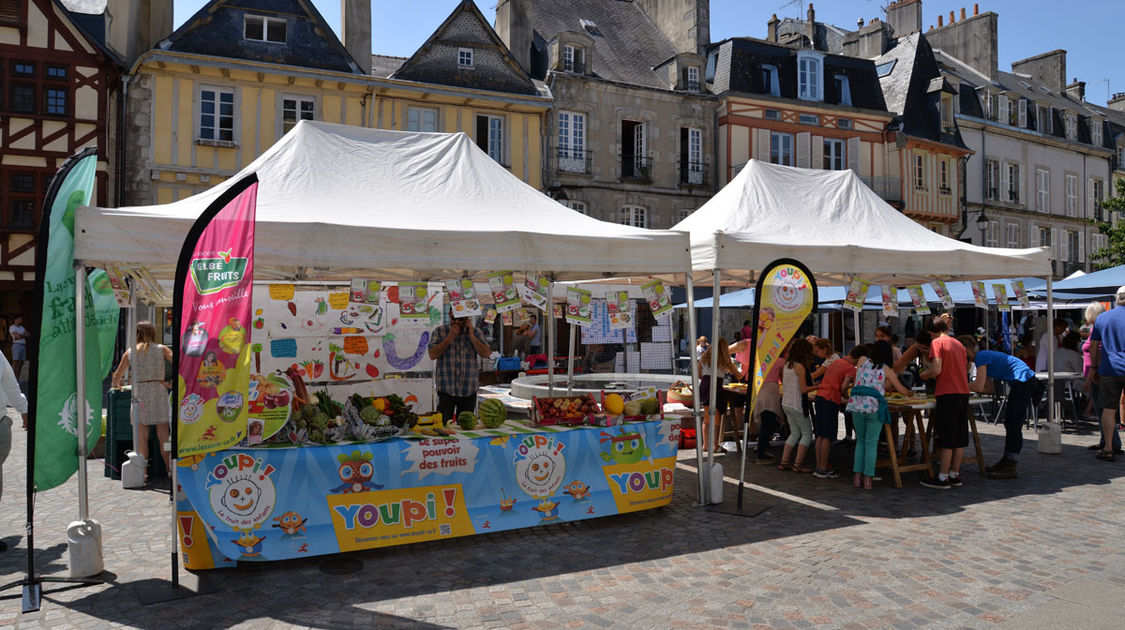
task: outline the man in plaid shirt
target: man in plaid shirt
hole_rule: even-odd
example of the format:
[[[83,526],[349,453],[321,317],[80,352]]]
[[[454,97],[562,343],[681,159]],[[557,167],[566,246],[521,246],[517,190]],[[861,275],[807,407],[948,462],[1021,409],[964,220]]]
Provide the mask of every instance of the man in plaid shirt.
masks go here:
[[[438,409],[444,421],[454,419],[459,412],[466,411],[475,412],[479,375],[478,357],[486,358],[490,356],[490,349],[479,330],[474,325],[471,318],[452,319],[451,324],[438,327],[432,336],[428,347],[429,357],[435,361],[434,377],[438,398]]]

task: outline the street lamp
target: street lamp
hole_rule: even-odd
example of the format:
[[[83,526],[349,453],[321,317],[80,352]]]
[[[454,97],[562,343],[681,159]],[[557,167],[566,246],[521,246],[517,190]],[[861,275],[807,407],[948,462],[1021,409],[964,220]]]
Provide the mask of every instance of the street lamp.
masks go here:
[[[986,234],[986,230],[988,229],[990,221],[985,214],[986,213],[982,210],[978,216],[976,224],[982,235],[982,240],[985,240]]]

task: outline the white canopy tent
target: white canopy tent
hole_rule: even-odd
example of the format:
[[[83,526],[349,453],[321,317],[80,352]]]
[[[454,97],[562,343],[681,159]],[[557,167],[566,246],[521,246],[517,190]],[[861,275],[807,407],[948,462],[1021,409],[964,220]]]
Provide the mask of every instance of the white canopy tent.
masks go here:
[[[936,234],[888,205],[850,170],[830,171],[785,167],[751,159],[733,180],[695,212],[671,229],[690,233],[693,271],[698,280],[711,275],[714,295],[719,295],[724,276],[730,284],[747,287],[767,264],[779,258],[793,258],[807,266],[818,282],[828,285],[845,283],[849,277],[859,277],[873,284],[902,285],[924,283],[934,279],[959,280],[1025,276],[1050,277],[1050,248],[1006,249],[975,246]],[[711,356],[711,400],[717,400],[717,355]],[[713,332],[719,329],[719,309],[713,309]]]

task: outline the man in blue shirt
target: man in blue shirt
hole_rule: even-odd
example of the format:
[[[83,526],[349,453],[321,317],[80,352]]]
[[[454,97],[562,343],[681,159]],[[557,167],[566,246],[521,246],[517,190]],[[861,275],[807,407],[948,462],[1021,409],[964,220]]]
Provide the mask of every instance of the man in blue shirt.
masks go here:
[[[1115,412],[1118,406],[1112,402],[1120,400],[1122,391],[1125,387],[1125,285],[1116,291],[1115,307],[1097,317],[1090,338],[1091,367],[1096,373],[1096,378],[1099,382],[1099,400],[1104,401],[1101,421],[1104,447],[1096,456],[1101,461],[1116,461],[1112,446],[1112,438],[1116,422]]]
[[[963,335],[957,339],[965,346],[967,358],[977,367],[976,378],[970,385],[970,392],[984,393],[988,378],[1007,383],[1009,388],[1004,424],[1005,428],[1005,450],[1002,458],[995,465],[986,467],[987,477],[993,479],[1012,479],[1017,477],[1017,464],[1023,441],[1022,432],[1030,403],[1038,404],[1041,391],[1034,372],[1020,358],[997,351],[979,350],[977,340],[970,335]]]

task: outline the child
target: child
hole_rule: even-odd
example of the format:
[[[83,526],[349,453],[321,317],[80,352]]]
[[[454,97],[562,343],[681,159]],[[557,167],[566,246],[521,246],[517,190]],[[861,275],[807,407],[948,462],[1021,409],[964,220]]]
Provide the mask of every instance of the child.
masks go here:
[[[878,340],[871,347],[869,360],[861,361],[856,371],[855,384],[846,408],[852,414],[857,438],[853,464],[853,487],[871,490],[875,466],[878,455],[878,440],[883,424],[891,421],[884,396],[885,384],[889,383],[899,393],[909,396],[911,392],[900,383],[893,369],[893,351],[888,341]]]
[[[842,397],[842,391],[855,375],[857,362],[862,357],[867,355],[866,346],[855,346],[846,358],[835,360],[828,368],[819,386],[814,404],[815,409],[816,455],[817,464],[813,474],[818,478],[835,478],[839,476],[830,468],[829,459],[831,446],[838,433],[838,419]]]
[[[830,339],[820,338],[815,341],[813,345],[813,350],[815,358],[813,361],[815,368],[811,375],[814,382],[819,383],[828,368],[832,362],[840,358],[838,353],[834,352]]]
[[[940,471],[937,479],[921,479],[921,486],[937,489],[946,489],[963,486],[959,471],[965,448],[968,444],[969,426],[968,420],[969,406],[969,391],[967,375],[967,355],[965,347],[951,335],[948,322],[939,318],[931,322],[931,333],[935,336],[930,345],[931,368],[921,374],[922,380],[936,379],[935,392],[935,408],[930,416],[940,461]]]
[[[815,389],[815,385],[807,384],[806,376],[813,345],[806,340],[798,339],[791,345],[788,360],[782,374],[782,408],[790,428],[790,435],[785,444],[781,460],[778,466],[779,470],[792,470],[798,473],[813,472],[803,465],[806,457],[808,447],[813,441],[811,421],[803,412],[803,401],[806,393]],[[795,445],[797,448],[795,461],[791,459]]]

